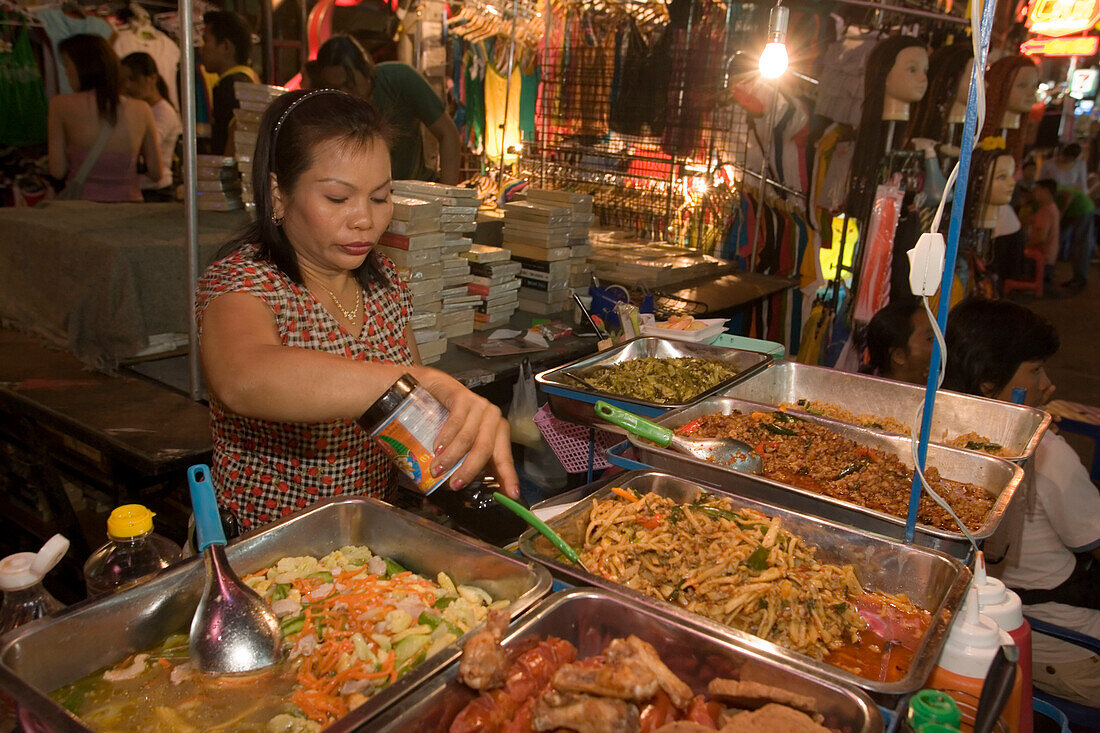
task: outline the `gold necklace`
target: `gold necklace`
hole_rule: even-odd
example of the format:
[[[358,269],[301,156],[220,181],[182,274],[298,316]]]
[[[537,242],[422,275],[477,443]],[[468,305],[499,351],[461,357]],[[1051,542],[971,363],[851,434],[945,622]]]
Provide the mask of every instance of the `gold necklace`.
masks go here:
[[[351,311],[345,308],[337,297],[335,293],[330,289],[306,268],[302,267],[303,272],[316,282],[329,296],[338,309],[345,317],[350,322],[354,323],[358,318],[362,305],[362,288],[357,285],[355,305]]]

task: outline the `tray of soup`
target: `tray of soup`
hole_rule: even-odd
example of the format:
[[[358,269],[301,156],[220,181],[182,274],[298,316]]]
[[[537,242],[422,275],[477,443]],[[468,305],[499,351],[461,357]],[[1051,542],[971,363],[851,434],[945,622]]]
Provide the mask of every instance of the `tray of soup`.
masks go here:
[[[867,428],[910,437],[916,423],[917,410],[924,402],[926,390],[923,386],[788,361],[781,361],[722,391],[720,395],[784,408],[789,411],[816,414]],[[1050,415],[1042,410],[940,389],[937,393],[930,436],[933,442],[962,449],[977,451],[1019,463],[1026,461],[1034,452],[1051,421]]]
[[[920,689],[934,665],[953,617],[963,600],[971,573],[960,560],[924,547],[903,545],[874,534],[738,495],[735,485],[720,491],[655,471],[632,471],[609,479],[590,496],[547,522],[579,553],[584,567],[572,564],[540,535],[529,530],[520,539],[522,553],[579,584],[593,585],[703,627],[719,638],[734,639],[813,671],[816,676],[892,698]]]
[[[607,350],[537,374],[536,383],[547,396],[552,412],[560,419],[576,423],[594,425],[620,433],[626,432],[597,419],[592,410],[595,400],[603,399],[643,415],[654,416],[720,392],[750,377],[771,363],[773,357],[761,352],[683,342],[659,337],[643,336]]]
[[[487,730],[531,731],[535,730],[634,731],[692,730],[777,731],[876,733],[883,730],[882,716],[867,695],[858,689],[816,675],[814,671],[735,639],[710,633],[708,629],[665,614],[650,605],[632,603],[603,589],[577,588],[559,592],[545,599],[507,630],[488,630],[468,643],[461,659],[428,682],[406,706],[390,708],[371,725],[379,733],[469,733]]]
[[[246,676],[199,675],[187,659],[187,628],[202,591],[204,570],[201,558],[193,558],[136,587],[104,599],[79,604],[54,617],[22,626],[0,642],[0,686],[17,700],[24,720],[54,731],[158,730],[165,731],[354,731],[459,657],[462,640],[495,609],[516,617],[550,590],[549,572],[484,544],[370,498],[326,499],[296,515],[242,536],[226,548],[227,559],[246,582],[270,602],[280,621],[284,639],[284,662],[266,671]]]

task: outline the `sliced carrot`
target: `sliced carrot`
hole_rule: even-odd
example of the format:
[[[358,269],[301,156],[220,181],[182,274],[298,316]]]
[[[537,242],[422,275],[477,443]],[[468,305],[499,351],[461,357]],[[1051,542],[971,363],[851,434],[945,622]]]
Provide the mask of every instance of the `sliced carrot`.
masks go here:
[[[635,502],[639,500],[637,496],[631,491],[617,487],[612,487],[612,492],[625,499],[632,502]]]

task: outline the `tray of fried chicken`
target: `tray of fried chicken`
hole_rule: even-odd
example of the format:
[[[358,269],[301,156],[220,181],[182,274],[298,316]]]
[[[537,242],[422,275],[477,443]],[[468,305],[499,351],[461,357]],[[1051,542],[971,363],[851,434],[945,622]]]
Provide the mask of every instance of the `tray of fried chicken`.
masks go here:
[[[884,730],[882,716],[867,695],[854,687],[817,677],[813,673],[736,640],[716,638],[699,628],[650,608],[634,606],[599,589],[579,588],[554,593],[508,627],[507,616],[492,613],[484,628],[469,639],[459,660],[428,681],[402,705],[393,707],[371,724],[373,732],[524,733],[531,731],[575,731],[579,733],[693,733],[701,731],[792,733],[871,733]]]

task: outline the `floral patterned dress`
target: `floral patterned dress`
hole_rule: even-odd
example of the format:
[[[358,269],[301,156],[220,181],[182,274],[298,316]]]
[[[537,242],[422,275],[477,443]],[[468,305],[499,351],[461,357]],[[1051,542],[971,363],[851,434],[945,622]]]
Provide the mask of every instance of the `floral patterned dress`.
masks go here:
[[[233,511],[246,529],[279,519],[321,498],[348,493],[387,498],[394,485],[394,470],[387,458],[353,419],[322,423],[282,423],[245,417],[232,412],[212,394],[210,400],[213,443],[212,478],[221,504]],[[257,259],[256,246],[248,245],[209,266],[198,284],[196,314],[200,335],[205,309],[217,296],[227,293],[247,293],[260,299],[272,312],[283,345],[338,354],[350,359],[391,364],[412,364],[405,333],[411,308],[410,295],[392,263],[382,257],[387,288],[374,287],[364,294],[365,321],[360,335],[353,335],[340,325],[306,288],[295,283],[273,264]]]

